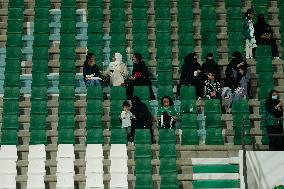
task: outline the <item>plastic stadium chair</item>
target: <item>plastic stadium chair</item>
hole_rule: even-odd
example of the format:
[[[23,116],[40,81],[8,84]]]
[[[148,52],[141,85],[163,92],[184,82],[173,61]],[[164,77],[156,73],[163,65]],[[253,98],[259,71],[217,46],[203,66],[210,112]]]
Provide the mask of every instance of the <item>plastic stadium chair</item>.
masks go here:
[[[136,20],[143,20],[147,21],[148,13],[147,14],[148,10],[147,8],[140,8],[142,7],[138,8],[134,7],[132,10],[132,19],[134,24]]]
[[[193,0],[179,0],[178,2],[178,6],[182,6],[180,7],[187,6],[193,6]]]
[[[228,7],[226,8],[227,10],[227,19],[234,21],[232,20],[234,19],[242,19],[242,12],[241,7]]]
[[[61,34],[60,38],[60,42],[62,46],[67,46],[74,47],[76,44],[76,35],[73,33],[69,34]]]
[[[133,35],[133,42],[135,45],[148,46],[148,36],[147,32],[143,32],[145,33],[138,33]]]
[[[47,142],[46,130],[45,129],[41,130],[37,129],[38,130],[31,130],[30,133],[30,143],[31,145],[42,144],[46,144]]]
[[[38,72],[34,73],[33,71],[32,78],[32,87],[48,87],[48,79],[45,72]]]
[[[215,7],[201,7],[201,20],[206,19],[215,20],[216,18],[216,11]]]
[[[62,72],[61,72],[59,76],[59,85],[62,86],[74,86],[75,84],[75,75],[74,73]]]
[[[174,129],[160,129],[159,132],[159,143],[162,144],[175,144],[176,142],[176,130]]]
[[[221,122],[221,114],[216,113],[214,114],[207,114],[206,117],[206,127],[209,128],[220,128],[222,127]]]
[[[103,8],[101,7],[92,7],[88,6],[88,20],[103,20]]]
[[[181,139],[182,145],[198,145],[199,143],[199,138],[198,134],[197,129],[186,129],[188,128],[182,130],[182,137]]]
[[[181,98],[185,100],[185,99],[190,100],[196,100],[197,96],[196,98],[196,90],[194,86],[182,86],[181,89]]]
[[[239,31],[239,32],[243,31],[243,23],[241,19],[236,20],[235,18],[232,22],[228,22],[228,27],[227,25],[228,31],[235,31],[233,32]]]
[[[19,46],[22,46],[22,34],[20,33],[7,33],[7,38],[6,45],[9,46],[17,46],[15,47]]]
[[[11,20],[15,20],[20,19],[18,20],[23,20],[24,16],[23,13],[23,9],[21,8],[9,8],[8,13],[8,18]]]
[[[76,31],[76,21],[74,20],[70,20],[72,21],[68,20],[68,22],[66,19],[65,21],[61,21],[61,27],[60,32],[63,33],[75,33]]]
[[[178,6],[178,19],[179,21],[184,20],[193,20],[194,16],[193,15],[193,10],[192,6],[185,6],[187,7],[183,6]]]
[[[47,125],[47,123],[46,119],[47,115],[43,114],[30,114],[30,130],[42,130],[46,129]]]
[[[149,87],[147,86],[134,86],[134,91],[133,96],[137,96],[141,98],[140,99],[144,100],[148,100],[150,97]]]
[[[39,1],[36,1],[35,3],[35,7],[41,7],[50,8],[51,5],[50,0],[43,0]]]
[[[170,18],[169,20],[157,20],[156,18],[156,32],[171,32],[171,22]]]
[[[135,174],[151,174],[152,172],[151,158],[143,158],[139,159],[135,159]]]
[[[32,100],[31,103],[31,113],[34,114],[47,114],[47,100]]]
[[[183,130],[184,129],[198,129],[197,114],[187,113],[183,113],[181,117],[181,122]]]
[[[110,29],[111,33],[110,34],[113,32],[118,33],[124,33],[126,32],[125,21],[115,21],[117,20],[113,21],[110,23]]]
[[[158,72],[157,75],[157,80],[159,85],[171,85],[173,82],[173,78],[172,80],[173,76],[172,71],[167,71],[165,72]]]
[[[126,44],[125,33],[112,33],[111,36],[111,45],[117,45]]]
[[[177,172],[176,163],[176,158],[161,158],[160,161],[160,172],[159,170],[160,175],[166,174],[170,174],[175,173]]]
[[[50,30],[49,25],[49,20],[35,20],[34,23],[34,32],[37,33],[49,33]]]
[[[136,174],[135,189],[140,189],[153,188],[153,185],[152,174]]]
[[[48,46],[44,47],[39,47],[39,46],[35,48],[33,48],[33,58],[34,60],[41,59],[47,59],[48,61],[49,57],[49,51],[48,53],[49,48]]]
[[[88,21],[88,33],[103,33],[103,21],[101,20],[97,20],[93,21]]]
[[[50,18],[50,8],[45,8],[47,7],[42,8],[41,6],[41,8],[37,7],[34,8],[35,14],[35,20],[49,20]]]
[[[215,1],[213,0],[201,0],[200,2],[200,6],[204,7],[205,6],[209,6],[210,7],[214,6],[215,8]]]
[[[74,104],[74,100],[59,100],[59,114],[74,114],[75,112]]]
[[[4,99],[3,102],[3,114],[18,114],[19,112],[19,102],[18,98],[17,100],[8,100]]]
[[[18,143],[18,129],[1,129],[2,134],[1,137],[1,145],[17,145]]]
[[[8,5],[9,9],[10,7],[15,8],[23,8],[24,6],[24,1],[22,0],[16,0],[12,1],[9,1]]]
[[[206,131],[206,137],[205,144],[210,145],[223,145],[224,143],[222,132],[222,128],[207,128]]]
[[[219,113],[220,115],[221,111],[221,107],[220,100],[214,100],[210,99],[212,100],[206,100],[205,103],[204,110],[205,114],[210,113],[218,114]]]
[[[133,0],[132,3],[132,7],[147,7],[147,5],[148,1],[146,0]]]
[[[159,32],[157,33],[156,34],[156,45],[166,45],[164,46],[168,45],[171,45],[171,33],[169,32]]]
[[[125,8],[116,8],[112,7],[111,10],[111,16],[110,14],[111,20],[124,20],[126,19],[126,15],[124,9]]]
[[[103,135],[103,131],[102,129],[94,128],[88,128],[87,130],[86,143],[89,144],[103,144],[104,142]]]
[[[61,129],[75,129],[75,124],[74,115],[70,114],[72,115],[68,114],[64,114],[62,115],[58,115],[59,119],[58,117],[59,121],[58,119],[58,128]]]
[[[161,176],[161,183],[160,188],[163,189],[178,189],[179,187],[177,177],[177,173],[173,173],[169,174],[165,174]]]
[[[157,46],[156,44],[157,51],[156,55],[156,59],[167,59],[172,58],[172,47],[170,46]]]
[[[46,60],[41,60],[37,59],[32,61],[33,63],[32,67],[32,71],[33,73],[37,72],[44,73],[42,72],[47,73],[48,71],[48,62],[47,58]]]
[[[135,159],[145,159],[150,158],[151,160],[152,156],[151,144],[135,144],[135,150],[134,155]]]
[[[194,34],[192,33],[188,33],[180,32],[179,35],[179,45],[193,45],[194,43]]]
[[[164,96],[168,96],[173,97],[173,89],[172,85],[158,85],[158,99],[160,99]]]
[[[110,95],[112,100],[114,99],[118,100],[122,100],[126,99],[126,92],[125,87],[117,86],[119,87],[111,87]]]
[[[34,39],[33,44],[39,46],[47,46],[48,48],[49,44],[49,34],[47,33],[45,34],[34,34]],[[34,46],[34,48],[38,48],[36,47]]]
[[[101,100],[88,100],[87,103],[87,112],[89,113],[93,113],[102,114],[103,112],[103,105]]]
[[[133,20],[133,24],[132,28],[133,34],[142,32],[146,34],[147,34],[148,30],[148,21],[146,20]]]
[[[103,124],[102,119],[102,115],[100,114],[90,114],[87,112],[86,128],[102,128]]]
[[[61,60],[60,63],[60,69],[59,71],[60,73],[63,72],[75,73],[76,72],[76,68],[75,61],[71,60]]]
[[[183,21],[184,24],[179,24],[178,27],[178,31],[180,32],[189,33],[190,31],[190,33],[194,32],[194,28],[192,22],[188,21]],[[181,22],[180,20],[179,22]]]
[[[112,129],[111,131],[110,144],[126,144],[126,133],[125,129],[121,129],[122,128],[118,129]]]
[[[58,143],[61,144],[74,144],[75,140],[74,131],[74,129],[59,129],[58,132]]]
[[[232,105],[232,112],[233,114],[238,113],[242,113],[243,115],[243,113],[247,114],[251,113],[249,111],[249,104],[247,100],[237,100],[239,101],[234,101]]]
[[[75,91],[75,90],[74,86],[60,86],[59,89],[59,93],[60,99],[74,99]]]
[[[103,97],[103,92],[102,88],[97,86],[92,86],[94,87],[88,87],[87,90],[87,99],[101,99],[102,101]]]
[[[180,112],[185,113],[196,114],[197,112],[196,100],[181,100],[180,111]]]
[[[7,86],[8,87],[4,87],[4,95],[5,99],[11,100],[15,99],[13,100],[17,100],[19,99],[20,91],[19,87]]]
[[[151,144],[151,137],[150,130],[148,129],[136,129],[135,132],[134,143],[137,144]]]
[[[4,114],[3,118],[3,122],[2,129],[18,129],[19,125],[18,119],[18,115],[17,114],[13,115],[6,115]]]

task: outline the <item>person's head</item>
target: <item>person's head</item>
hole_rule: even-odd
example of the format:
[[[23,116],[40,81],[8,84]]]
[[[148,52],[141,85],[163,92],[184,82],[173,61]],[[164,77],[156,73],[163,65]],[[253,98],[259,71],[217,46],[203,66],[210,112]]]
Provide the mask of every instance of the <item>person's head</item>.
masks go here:
[[[212,72],[214,71],[209,71],[207,74],[207,78],[209,81],[213,81],[215,77],[215,73]]]
[[[134,96],[131,100],[132,107],[139,106],[141,103],[142,105],[142,102],[140,98],[136,96]]]
[[[213,53],[207,53],[206,58],[208,60],[214,60],[214,58]]]
[[[91,65],[95,64],[95,57],[93,53],[89,52],[88,54],[87,52],[85,63],[89,64],[87,65]]]
[[[250,19],[253,19],[254,11],[253,9],[248,9],[246,12],[245,16]]]
[[[272,89],[269,94],[270,99],[276,100],[279,99],[279,92],[277,90],[273,89]]]
[[[113,56],[112,60],[114,61],[112,62],[122,62],[122,55],[119,53],[114,53]]]
[[[266,23],[264,14],[259,14],[257,17],[257,22],[261,24],[261,23],[265,24]]]
[[[232,58],[233,59],[243,59],[242,56],[242,55],[239,51],[235,51],[234,53],[233,51]]]
[[[172,98],[168,96],[163,96],[161,100],[161,104],[163,107],[167,107],[166,108],[174,105]]]
[[[143,59],[141,54],[139,53],[134,53],[133,57],[133,61],[134,63],[138,63],[142,61]]]
[[[184,63],[188,63],[197,62],[197,57],[196,53],[191,53],[187,55],[184,57]]]
[[[247,70],[245,66],[240,66],[238,69],[238,71],[241,76],[245,75]]]
[[[124,101],[122,105],[123,110],[127,112],[130,110],[130,103],[128,101]]]

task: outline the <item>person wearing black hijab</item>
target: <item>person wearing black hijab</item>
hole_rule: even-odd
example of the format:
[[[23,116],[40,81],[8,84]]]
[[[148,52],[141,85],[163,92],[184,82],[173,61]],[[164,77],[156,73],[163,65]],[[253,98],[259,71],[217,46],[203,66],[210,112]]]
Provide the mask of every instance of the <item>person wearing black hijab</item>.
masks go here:
[[[283,114],[283,104],[279,99],[279,92],[273,89],[274,90],[270,90],[269,97],[266,101],[265,107],[267,112],[267,122],[266,129],[268,136],[269,140],[269,149],[272,151],[282,151],[284,150],[284,146],[283,127],[283,122],[276,119],[282,118]],[[283,136],[269,136],[271,134],[280,134]]]
[[[181,85],[194,85],[196,89],[196,94],[198,98],[202,98],[203,96],[204,84],[203,86],[202,68],[200,64],[198,63],[196,54],[195,53],[191,53],[187,55],[186,55],[184,59],[184,63],[181,69],[181,73],[179,87],[178,91],[179,93]]]
[[[215,80],[220,81],[221,77],[221,76],[218,64],[215,62],[214,58],[213,53],[207,53],[206,58],[206,62],[202,64],[202,73],[205,74],[211,72],[209,73],[214,73],[215,75]]]
[[[277,48],[276,41],[273,37],[273,32],[271,27],[265,20],[264,14],[259,14],[257,18],[257,22],[254,24],[256,43],[258,45],[270,45],[271,47],[271,52],[273,57],[278,57],[278,52]]]
[[[152,89],[152,84],[150,79],[149,76],[150,75],[147,66],[143,60],[142,55],[139,53],[134,53],[133,60],[134,63],[133,68],[132,74],[129,78],[129,80],[126,92],[127,94],[127,99],[130,100],[132,99],[134,90],[134,86],[149,86],[150,98],[151,100],[155,100],[155,96]]]

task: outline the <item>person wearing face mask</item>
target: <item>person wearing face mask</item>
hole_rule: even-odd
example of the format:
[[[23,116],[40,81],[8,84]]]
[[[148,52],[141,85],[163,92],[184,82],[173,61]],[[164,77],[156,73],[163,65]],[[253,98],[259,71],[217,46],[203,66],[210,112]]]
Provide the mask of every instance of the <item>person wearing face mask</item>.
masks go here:
[[[197,56],[195,53],[191,53],[187,55],[186,55],[184,59],[184,63],[181,69],[180,82],[178,88],[178,94],[180,93],[180,89],[181,85],[194,85],[196,89],[196,94],[198,98],[202,98],[203,96],[203,91],[204,87],[203,83],[202,68],[200,64],[198,63]]]
[[[205,74],[210,72],[214,72],[215,74],[215,79],[219,81],[221,78],[221,76],[218,64],[215,62],[214,58],[213,53],[207,53],[206,58],[206,62],[202,64],[202,73]]]
[[[113,56],[113,62],[110,63],[109,66],[104,74],[105,75],[110,77],[110,85],[115,86],[120,86],[124,85],[125,82],[124,81],[128,74],[127,67],[122,61],[122,55],[119,53],[115,53]]]
[[[269,150],[274,151],[282,151],[284,150],[284,146],[283,127],[283,122],[280,120],[276,120],[283,117],[283,104],[279,99],[279,92],[274,89],[270,91],[269,96],[265,104],[265,106],[267,113],[267,124],[266,129],[268,136],[269,142]],[[275,134],[280,134],[283,136],[269,136]]]

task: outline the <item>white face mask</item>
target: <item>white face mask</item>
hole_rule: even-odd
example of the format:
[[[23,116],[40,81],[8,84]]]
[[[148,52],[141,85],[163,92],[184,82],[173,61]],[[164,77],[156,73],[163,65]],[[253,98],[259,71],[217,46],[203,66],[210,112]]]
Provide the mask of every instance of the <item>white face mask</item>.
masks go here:
[[[278,99],[278,95],[274,95],[273,94],[272,99],[276,99],[274,100]]]

